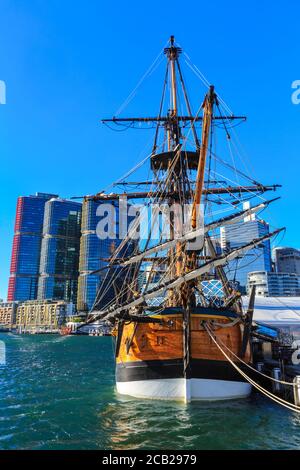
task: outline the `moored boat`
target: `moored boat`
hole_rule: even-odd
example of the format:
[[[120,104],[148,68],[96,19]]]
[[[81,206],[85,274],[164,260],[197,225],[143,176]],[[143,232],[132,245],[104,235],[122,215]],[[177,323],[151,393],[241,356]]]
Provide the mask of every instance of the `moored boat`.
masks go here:
[[[120,348],[116,352],[116,379],[118,393],[143,398],[175,399],[187,401],[196,400],[217,400],[239,398],[245,397],[249,395],[251,387],[228,362],[210,339],[204,327],[205,322],[216,323],[221,326],[216,327],[215,332],[217,339],[222,341],[234,352],[238,354],[241,348],[242,336],[241,327],[234,312],[198,307],[191,311],[191,333],[190,360],[188,368],[184,374],[183,314],[180,310],[170,308],[160,313],[163,323],[147,323],[139,324],[137,328],[131,323],[123,328]],[[250,360],[249,349],[245,359]],[[133,338],[129,343],[128,338]]]
[[[246,119],[224,112],[229,109],[210,84],[198,112],[193,115],[179,60],[182,50],[171,35],[169,46],[164,49],[167,63],[161,103],[157,117],[123,118],[117,117],[103,122],[129,127],[153,125],[155,131],[153,147],[148,159],[152,176],[148,181],[129,182],[127,177],[117,183],[127,189],[120,193],[99,193],[85,198],[108,203],[125,197],[131,201],[144,199],[146,208],[156,208],[143,243],[139,242],[126,253],[126,244],[132,239],[132,235],[143,223],[141,211],[122,242],[109,259],[105,281],[108,286],[114,284],[117,278],[123,282],[117,287],[114,300],[107,303],[102,301],[108,288],[101,287],[87,323],[102,320],[114,324],[117,392],[139,398],[175,399],[188,402],[194,400],[221,400],[247,397],[251,391],[251,386],[242,373],[244,365],[251,364],[250,330],[255,298],[254,288],[247,312],[243,307],[240,292],[227,276],[228,268],[234,260],[240,260],[250,251],[260,247],[278,234],[282,229],[240,242],[235,248],[219,247],[220,228],[229,225],[240,224],[256,216],[274,200],[266,200],[262,195],[268,191],[276,189],[276,185],[267,186],[257,182],[240,171],[233,165],[217,156],[215,145],[217,131],[222,131],[228,142],[233,127]],[[249,196],[261,198],[252,208],[248,203]],[[225,167],[229,173],[220,174],[218,165]],[[138,188],[131,193],[127,191],[128,186]],[[248,184],[240,182],[240,178],[246,179]],[[152,237],[155,230],[160,236]],[[171,100],[165,105],[167,95]],[[168,237],[164,230],[167,225]],[[143,184],[145,191],[139,189]]]

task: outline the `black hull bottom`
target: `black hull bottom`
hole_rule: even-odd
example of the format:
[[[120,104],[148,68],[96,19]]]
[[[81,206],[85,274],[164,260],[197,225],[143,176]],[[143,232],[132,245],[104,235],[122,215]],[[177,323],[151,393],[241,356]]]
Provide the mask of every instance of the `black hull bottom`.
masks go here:
[[[122,382],[141,381],[163,379],[175,379],[184,377],[183,370],[183,361],[180,359],[177,360],[163,361],[158,360],[148,361],[140,361],[116,364],[116,382]],[[229,362],[225,361],[219,361],[196,359],[191,359],[190,367],[185,376],[186,379],[202,379],[219,380],[239,382],[246,382],[243,378]]]

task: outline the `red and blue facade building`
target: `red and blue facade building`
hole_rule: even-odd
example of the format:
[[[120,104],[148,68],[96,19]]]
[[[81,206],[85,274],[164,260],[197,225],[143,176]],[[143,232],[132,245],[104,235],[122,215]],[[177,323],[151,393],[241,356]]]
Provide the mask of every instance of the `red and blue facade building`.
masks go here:
[[[10,273],[7,300],[12,301],[33,300],[37,298],[37,294],[42,236],[45,204],[50,199],[58,195],[42,193],[36,193],[36,195],[18,197],[17,204],[13,244],[11,260]]]

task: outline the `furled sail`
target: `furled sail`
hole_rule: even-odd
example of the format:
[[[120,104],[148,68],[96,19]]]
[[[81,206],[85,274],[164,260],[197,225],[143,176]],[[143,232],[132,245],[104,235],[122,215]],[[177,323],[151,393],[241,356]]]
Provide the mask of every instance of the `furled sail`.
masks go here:
[[[109,320],[113,318],[116,318],[127,311],[146,303],[146,301],[162,293],[166,290],[177,288],[181,285],[198,277],[208,272],[212,269],[221,267],[241,255],[245,254],[246,252],[259,245],[264,241],[269,239],[283,231],[286,228],[281,228],[270,233],[240,247],[218,257],[183,275],[160,284],[146,293],[142,294],[134,300],[126,305],[116,308],[112,306],[108,309],[101,312],[93,311],[93,316],[88,322],[95,321],[96,319]]]
[[[221,226],[225,226],[231,224],[236,223],[256,213],[265,208],[272,202],[279,198],[276,198],[259,204],[253,207],[220,219],[204,226],[198,229],[194,230],[188,232],[182,236],[172,240],[162,243],[144,251],[135,256],[133,256],[129,259],[123,262],[122,265],[125,266],[142,261],[144,258],[156,253],[167,250],[175,246],[178,242],[181,243],[187,242],[207,233]],[[200,249],[204,247],[202,246]]]

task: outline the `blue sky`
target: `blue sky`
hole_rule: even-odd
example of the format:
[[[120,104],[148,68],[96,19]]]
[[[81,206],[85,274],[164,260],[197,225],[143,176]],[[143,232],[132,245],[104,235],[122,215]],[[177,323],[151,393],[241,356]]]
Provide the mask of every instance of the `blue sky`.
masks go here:
[[[0,219],[0,297],[6,297],[16,200],[19,195],[28,195],[37,191],[57,193],[65,197],[96,192],[131,168],[145,152],[145,141],[149,142],[149,131],[130,131],[126,133],[114,133],[99,124],[100,118],[113,115],[172,34],[210,81],[214,83],[224,99],[237,114],[247,114],[248,122],[238,131],[255,177],[265,183],[282,183],[281,200],[267,215],[272,226],[287,226],[287,233],[283,242],[299,248],[300,131],[300,105],[296,106],[291,103],[292,81],[300,79],[299,58],[299,1],[213,1],[168,2],[114,1],[90,0],[85,2],[64,0],[0,0],[0,79],[5,81],[7,88],[7,105],[0,105],[1,202]],[[157,110],[163,73],[160,67],[137,95],[124,114],[147,114]],[[196,107],[204,91],[195,87],[189,91]]]

